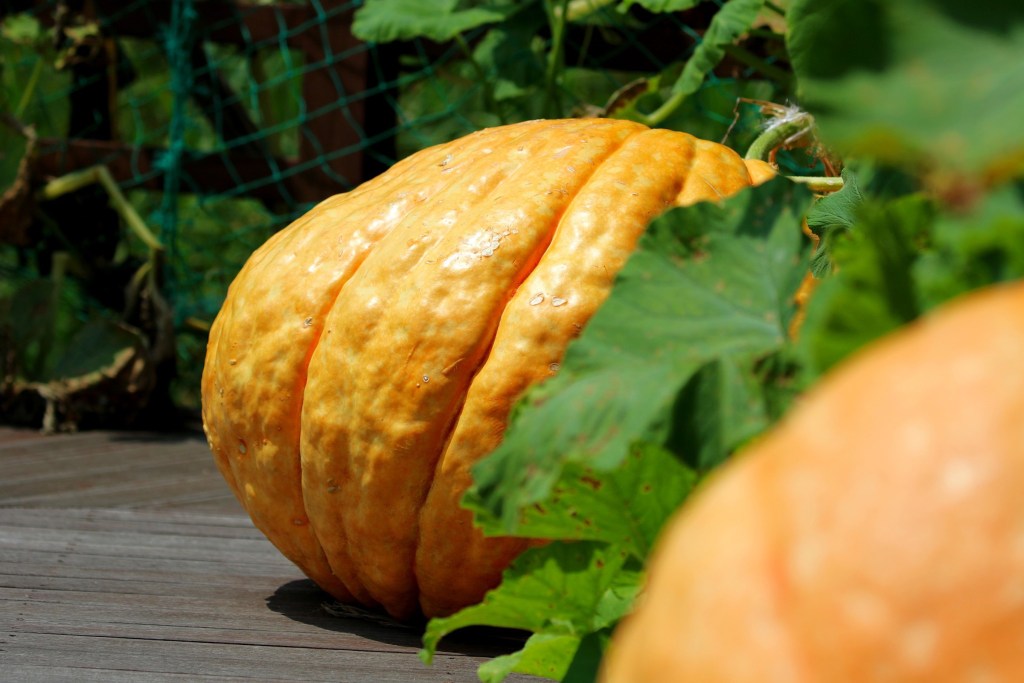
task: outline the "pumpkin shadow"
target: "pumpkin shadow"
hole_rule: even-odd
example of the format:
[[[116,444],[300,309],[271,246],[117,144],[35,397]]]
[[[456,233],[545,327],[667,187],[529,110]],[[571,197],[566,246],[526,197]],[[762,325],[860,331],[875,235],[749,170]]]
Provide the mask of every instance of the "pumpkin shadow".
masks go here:
[[[381,643],[418,649],[422,646],[422,636],[426,621],[405,624],[395,621],[385,614],[342,606],[309,579],[288,581],[265,600],[269,609],[297,622],[323,629],[357,636]],[[438,653],[458,654],[488,658],[510,653],[521,648],[529,634],[517,630],[482,627],[470,627],[458,631],[444,638],[438,649]]]

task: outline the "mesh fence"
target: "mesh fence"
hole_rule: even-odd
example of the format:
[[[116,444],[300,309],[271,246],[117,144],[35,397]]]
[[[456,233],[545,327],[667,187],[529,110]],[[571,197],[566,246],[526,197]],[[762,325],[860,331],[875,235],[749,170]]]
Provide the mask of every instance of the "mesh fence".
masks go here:
[[[207,0],[80,0],[76,2],[17,0],[2,3],[0,102],[7,126],[0,126],[0,182],[9,195],[102,164],[130,206],[162,245],[158,288],[167,301],[173,335],[173,391],[176,404],[195,408],[207,329],[223,300],[228,284],[253,249],[316,202],[366,180],[412,152],[484,127],[535,118],[602,114],[639,83],[657,105],[659,82],[671,85],[722,3],[709,1],[683,12],[658,13],[620,2],[522,2],[506,19],[469,28],[444,41],[421,35],[388,42],[367,42],[353,35],[353,16],[363,3],[322,0],[287,2],[234,2]],[[70,339],[88,320],[125,318],[133,289],[152,250],[112,207],[108,190],[91,185],[50,201],[15,210],[7,200],[0,225],[0,297],[4,304],[6,374],[42,381],[53,376]],[[760,26],[661,124],[720,141],[735,121],[738,99],[777,100],[786,87],[785,73],[775,65],[778,37],[771,26]],[[747,118],[731,132],[728,143],[743,149],[757,127]],[[551,23],[556,11],[578,13],[572,20]],[[27,332],[25,314],[35,318],[34,332]]]

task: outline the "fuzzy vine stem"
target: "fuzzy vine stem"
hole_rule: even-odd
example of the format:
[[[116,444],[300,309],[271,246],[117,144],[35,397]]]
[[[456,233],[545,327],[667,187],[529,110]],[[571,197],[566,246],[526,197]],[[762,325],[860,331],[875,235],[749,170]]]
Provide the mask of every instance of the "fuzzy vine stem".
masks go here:
[[[753,141],[745,154],[745,158],[770,161],[775,151],[795,139],[810,133],[814,125],[814,118],[806,112],[802,112],[789,118],[777,120],[767,127],[764,132]],[[843,188],[843,180],[839,177],[813,176],[787,176],[791,181],[805,186],[815,193],[826,194],[838,191]]]
[[[774,151],[788,142],[810,131],[813,124],[813,117],[805,112],[791,118],[774,122],[766,128],[764,132],[752,142],[745,156],[746,159],[757,159],[769,162],[771,156]]]

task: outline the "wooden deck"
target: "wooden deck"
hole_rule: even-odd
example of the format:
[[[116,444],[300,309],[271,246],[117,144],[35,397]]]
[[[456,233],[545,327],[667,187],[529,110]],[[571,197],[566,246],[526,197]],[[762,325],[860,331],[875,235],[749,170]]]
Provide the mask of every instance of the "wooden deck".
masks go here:
[[[486,658],[518,648],[519,636],[482,630],[450,640],[429,668],[418,660],[419,631],[385,621],[331,616],[329,600],[256,531],[217,473],[201,433],[165,434],[98,432],[51,436],[0,427],[0,680],[29,683],[35,681],[309,681],[407,683],[476,681],[475,667]],[[533,677],[513,676],[508,681],[539,681]]]

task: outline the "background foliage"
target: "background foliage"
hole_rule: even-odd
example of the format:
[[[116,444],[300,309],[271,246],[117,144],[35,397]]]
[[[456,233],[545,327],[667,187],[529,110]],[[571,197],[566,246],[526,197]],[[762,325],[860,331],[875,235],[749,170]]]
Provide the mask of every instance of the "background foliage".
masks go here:
[[[377,1],[306,0],[242,4],[231,14],[198,0],[172,0],[153,9],[144,2],[100,3],[92,15],[71,1],[5,2],[0,33],[0,108],[41,138],[34,156],[60,160],[28,178],[33,189],[58,174],[75,170],[67,161],[76,140],[108,140],[129,146],[128,170],[118,171],[118,182],[132,206],[163,244],[160,292],[171,303],[175,367],[166,373],[176,405],[195,410],[206,332],[235,273],[255,247],[329,193],[344,191],[412,152],[483,127],[541,117],[615,115],[685,130],[709,139],[723,139],[743,150],[757,131],[757,107],[737,107],[738,98],[781,99],[791,92],[777,12],[765,11],[761,0],[640,2],[599,0]],[[146,327],[126,314],[127,301],[118,293],[151,255],[119,217],[106,210],[107,197],[88,188],[37,208],[29,241],[16,245],[0,238],[0,319],[9,361],[5,374],[36,383],[53,380],[73,334],[89,320],[100,318]],[[26,150],[24,136],[1,124],[0,187],[13,188]],[[209,159],[236,181],[211,183],[189,162]],[[280,29],[266,36],[246,33],[258,11],[269,12]],[[31,308],[46,323],[25,339],[16,317]],[[312,169],[324,182],[295,193],[296,177]],[[351,131],[345,146],[322,135],[333,127]],[[314,81],[328,88],[315,103],[304,88]],[[149,27],[124,36],[126,16]],[[339,175],[344,158],[363,159],[347,176]],[[71,271],[54,274],[54,257],[67,258]],[[357,91],[344,77],[356,72],[365,78]],[[350,25],[358,40],[338,38]],[[117,166],[114,152],[97,160]],[[156,150],[150,166],[140,151]],[[156,333],[141,329],[152,345]]]

